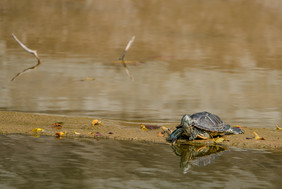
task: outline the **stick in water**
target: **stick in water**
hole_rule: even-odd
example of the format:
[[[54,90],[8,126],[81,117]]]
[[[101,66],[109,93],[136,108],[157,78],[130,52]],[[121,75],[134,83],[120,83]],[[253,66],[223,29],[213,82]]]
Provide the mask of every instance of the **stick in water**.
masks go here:
[[[131,46],[135,39],[135,37],[134,35],[128,43],[121,56],[119,59],[120,60],[124,60],[124,58],[126,54],[126,53]]]
[[[33,69],[35,70],[41,63],[41,61],[38,55],[36,50],[32,50],[26,47],[23,43],[19,41],[17,37],[13,34],[12,35],[12,36],[19,45],[25,50],[29,53],[30,53],[35,56],[38,61],[38,63],[36,65],[25,69],[21,72],[20,72],[14,76],[11,80],[11,81],[15,81],[14,80],[25,72]]]
[[[134,80],[133,76],[131,75],[127,66],[124,60],[124,58],[126,54],[126,53],[131,46],[135,39],[135,36],[133,36],[128,43],[121,56],[119,59],[119,61],[120,59],[122,63],[126,72],[132,81],[133,80]]]

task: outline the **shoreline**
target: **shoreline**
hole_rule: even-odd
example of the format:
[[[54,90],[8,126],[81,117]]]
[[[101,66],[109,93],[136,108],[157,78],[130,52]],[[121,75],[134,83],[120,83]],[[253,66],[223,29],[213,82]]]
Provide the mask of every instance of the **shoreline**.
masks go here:
[[[99,124],[91,126],[93,120],[97,119],[97,118],[54,115],[44,115],[32,113],[28,113],[4,111],[0,111],[0,134],[6,135],[11,134],[18,134],[38,136],[57,136],[56,133],[64,132],[61,137],[82,138],[105,138],[118,140],[122,140],[159,143],[167,144],[166,137],[161,134],[162,129],[146,129],[148,130],[141,129],[140,125],[145,123],[130,122],[114,120],[107,120],[101,119],[102,125]],[[238,135],[227,135],[222,138],[226,139],[220,144],[230,147],[235,147],[249,149],[257,149],[282,150],[282,130],[278,131],[274,128],[273,129],[265,128],[253,128],[241,126],[245,133]],[[211,139],[206,140],[184,141],[179,141],[179,143],[185,143],[192,144],[199,143],[209,145],[211,145],[215,142]],[[163,126],[174,129],[178,123],[169,123],[165,124],[156,124],[159,126]],[[255,140],[253,132],[255,131],[260,136],[264,138],[264,140]],[[61,129],[52,125],[57,122],[63,122]],[[32,132],[36,128],[44,129],[44,131]],[[155,124],[147,123],[150,125],[157,125]]]

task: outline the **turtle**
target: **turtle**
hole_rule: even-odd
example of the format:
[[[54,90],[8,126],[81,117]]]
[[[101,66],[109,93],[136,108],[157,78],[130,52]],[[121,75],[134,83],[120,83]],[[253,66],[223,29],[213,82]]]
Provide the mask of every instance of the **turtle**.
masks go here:
[[[178,145],[172,145],[171,147],[176,155],[181,157],[180,162],[180,167],[185,175],[188,172],[192,166],[202,167],[210,164],[214,163],[216,159],[217,159],[224,153],[225,153],[226,148],[224,146],[214,145],[207,146],[202,144],[192,144],[194,145],[188,144],[182,144]]]
[[[167,141],[173,142],[173,143],[178,139],[182,138],[183,135],[190,137],[187,139],[191,141],[197,138],[205,139],[212,138],[215,136],[234,134],[242,134],[244,133],[242,129],[238,127],[232,127],[228,124],[226,124],[216,115],[209,112],[203,111],[205,112],[201,112],[190,115],[186,114],[182,117],[180,125],[175,128],[177,129],[173,131],[167,139]]]

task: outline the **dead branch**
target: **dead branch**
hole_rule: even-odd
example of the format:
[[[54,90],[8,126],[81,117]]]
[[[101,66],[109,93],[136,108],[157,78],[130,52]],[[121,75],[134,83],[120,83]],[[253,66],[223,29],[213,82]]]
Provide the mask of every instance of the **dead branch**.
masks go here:
[[[34,68],[34,70],[41,64],[41,60],[38,55],[36,50],[32,50],[27,47],[21,42],[20,42],[16,36],[12,33],[12,36],[19,45],[25,50],[29,53],[30,53],[35,56],[38,62],[36,65],[25,69],[21,72],[20,72],[14,76],[11,80],[11,81],[15,81],[14,80],[25,72],[30,71],[28,70],[33,70]]]
[[[131,46],[135,39],[135,37],[134,35],[128,43],[121,56],[119,59],[120,60],[124,60],[124,58],[126,54],[126,53]]]
[[[128,43],[121,56],[119,59],[122,63],[125,70],[127,74],[130,78],[132,80],[134,80],[133,76],[131,75],[127,66],[124,60],[124,58],[126,54],[126,53],[131,46],[135,39],[135,36],[133,36]]]

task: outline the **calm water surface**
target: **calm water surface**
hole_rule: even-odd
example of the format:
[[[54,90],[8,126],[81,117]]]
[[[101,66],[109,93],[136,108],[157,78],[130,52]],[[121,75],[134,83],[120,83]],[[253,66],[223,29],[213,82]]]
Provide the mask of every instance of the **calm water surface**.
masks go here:
[[[35,138],[31,136],[11,135],[9,136],[0,136],[1,143],[0,148],[1,152],[0,159],[0,187],[3,188],[173,188],[177,187],[185,188],[189,187],[196,188],[279,188],[282,183],[281,179],[282,167],[281,152],[255,151],[246,151],[238,149],[223,151],[221,147],[217,147],[218,152],[215,150],[207,150],[206,147],[185,147],[175,153],[173,149],[168,145],[162,144],[151,144],[132,142],[105,140],[81,140],[65,139],[59,140],[52,137],[45,137]],[[190,168],[187,170],[187,161],[192,155],[193,159],[190,163]]]

